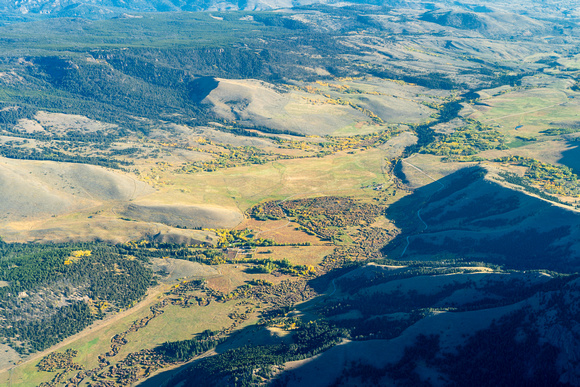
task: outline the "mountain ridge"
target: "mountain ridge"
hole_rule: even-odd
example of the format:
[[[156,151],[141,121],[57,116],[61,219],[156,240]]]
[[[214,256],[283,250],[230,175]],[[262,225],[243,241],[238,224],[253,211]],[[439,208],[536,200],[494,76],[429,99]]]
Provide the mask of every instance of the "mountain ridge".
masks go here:
[[[506,5],[504,1],[484,2],[479,2],[464,4],[458,2],[444,1],[434,4],[411,0],[356,0],[347,2],[336,0],[245,0],[229,1],[207,0],[129,0],[125,1],[113,0],[64,0],[60,1],[38,0],[1,0],[0,5],[0,17],[5,20],[30,16],[53,17],[78,17],[92,19],[104,19],[118,17],[135,17],[127,13],[164,12],[234,11],[263,11],[329,4],[339,7],[368,6],[377,8],[392,7],[399,7],[421,9],[431,11],[436,11],[442,7],[482,14],[505,11],[506,9],[515,10],[522,15],[535,14],[542,14],[546,17],[546,11],[558,12],[570,16],[577,16],[577,12],[573,2],[564,2],[546,1],[539,4],[524,0]],[[530,5],[534,5],[534,10],[530,9]]]

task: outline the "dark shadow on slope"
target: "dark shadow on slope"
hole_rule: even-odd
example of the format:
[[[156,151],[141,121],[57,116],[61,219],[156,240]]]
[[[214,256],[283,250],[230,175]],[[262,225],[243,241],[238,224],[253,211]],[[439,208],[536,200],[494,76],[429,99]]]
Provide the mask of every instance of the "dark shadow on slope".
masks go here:
[[[214,89],[218,87],[219,83],[214,77],[201,77],[194,80],[188,84],[188,90],[189,98],[195,103],[199,103],[209,95]]]
[[[562,153],[562,158],[558,162],[565,165],[573,170],[576,175],[580,175],[580,146],[576,146],[572,148],[563,152]]]
[[[408,180],[406,175],[403,170],[403,164],[401,160],[399,160],[395,166],[393,170],[394,175],[399,179],[400,179],[403,184],[409,184],[409,180]]]
[[[422,312],[425,308],[453,306],[457,307],[456,312],[466,312],[503,306],[520,302],[539,292],[557,291],[576,277],[552,278],[548,276],[538,276],[534,273],[522,273],[496,274],[496,279],[489,277],[482,282],[477,278],[454,279],[442,287],[439,279],[442,274],[452,274],[452,270],[448,272],[437,270],[428,273],[429,268],[402,268],[403,273],[389,268],[371,265],[343,270],[343,275],[338,278],[333,274],[325,274],[326,282],[335,279],[341,295],[315,298],[298,308],[303,311],[315,311],[321,318],[317,326],[292,331],[292,335],[278,336],[262,325],[257,324],[245,327],[214,349],[218,356],[199,359],[173,370],[166,371],[143,382],[138,386],[227,385],[236,377],[249,378],[255,370],[268,369],[272,365],[292,360],[310,358],[331,348],[341,341],[342,332],[348,331],[360,343],[355,345],[360,348],[362,340],[372,342],[378,339],[394,339],[425,316]],[[402,293],[398,285],[376,292],[377,277],[387,282],[408,279],[420,292],[415,289]],[[261,317],[272,318],[287,316],[293,308],[288,306],[265,312]],[[474,303],[469,298],[459,305],[455,303],[465,297],[454,298],[450,296],[465,289],[472,289]],[[359,314],[349,319],[342,317],[355,311]],[[405,375],[393,374],[398,379],[405,380]],[[303,368],[298,367],[294,372],[299,375]],[[445,369],[440,361],[434,365]],[[453,368],[453,377],[461,377],[457,373]],[[388,317],[397,314],[397,318]],[[566,320],[570,319],[566,313]]]
[[[418,189],[414,193],[389,207],[386,214],[404,232],[382,250],[390,259],[413,260],[429,260],[445,258],[453,258],[492,263],[515,269],[544,269],[571,272],[580,269],[580,260],[578,254],[580,250],[580,216],[575,212],[555,205],[551,203],[504,187],[492,181],[484,179],[486,170],[477,166],[461,170],[439,181]],[[401,255],[409,240],[405,255]],[[417,215],[420,208],[421,220]]]
[[[251,325],[236,332],[223,343],[219,344],[214,350],[217,354],[195,359],[176,368],[167,370],[145,380],[138,384],[139,387],[155,387],[166,386],[189,385],[204,386],[209,385],[208,380],[212,377],[206,373],[204,367],[200,370],[196,368],[203,364],[211,357],[222,355],[230,350],[234,350],[243,351],[247,347],[263,347],[279,345],[289,341],[275,336],[270,335],[269,331],[263,326],[255,325]],[[224,385],[228,372],[233,370],[229,368],[217,379],[224,379],[221,384],[216,381],[217,385]],[[227,360],[222,363],[227,368]],[[253,355],[256,351],[249,350]],[[201,336],[199,334],[191,336]],[[248,358],[253,357],[250,354]]]
[[[140,387],[159,386],[211,386],[250,385],[253,373],[285,362],[309,358],[328,349],[341,342],[343,338],[347,336],[347,331],[322,321],[313,321],[294,330],[291,335],[280,335],[272,333],[266,326],[257,324],[246,327],[236,332],[224,342],[218,345],[215,349],[216,354],[197,359],[176,369],[163,372],[139,384]],[[283,317],[292,307],[282,307],[277,315]],[[173,342],[172,347],[177,348]],[[180,347],[182,342],[178,342]]]
[[[139,387],[176,386],[185,381],[186,385],[211,385],[206,382],[213,377],[217,385],[230,385],[225,381],[228,377],[237,373],[242,369],[278,363],[282,360],[297,360],[293,357],[301,358],[310,357],[311,351],[315,352],[324,347],[323,351],[341,340],[335,340],[334,335],[339,334],[333,327],[323,324],[316,330],[317,335],[308,338],[314,340],[313,348],[289,354],[288,346],[293,344],[300,347],[305,345],[305,337],[296,330],[292,331],[296,339],[289,335],[278,335],[269,330],[266,325],[252,324],[235,332],[224,342],[214,348],[216,355],[208,367],[202,365],[209,360],[203,357],[192,361],[172,370],[166,370],[138,384]],[[331,299],[329,295],[332,281],[357,269],[359,265],[353,265],[348,267],[341,268],[308,281],[308,285],[317,291],[321,295],[307,301],[296,309],[310,312],[329,303]],[[270,319],[287,316],[293,316],[294,307],[292,303],[262,312],[261,318]],[[221,375],[207,373],[207,370],[220,364],[224,367],[220,369]]]

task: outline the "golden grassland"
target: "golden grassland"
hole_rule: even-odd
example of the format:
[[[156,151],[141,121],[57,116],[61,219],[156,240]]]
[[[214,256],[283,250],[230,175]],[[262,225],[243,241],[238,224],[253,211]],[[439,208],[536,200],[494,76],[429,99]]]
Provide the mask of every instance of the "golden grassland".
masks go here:
[[[164,313],[154,319],[144,328],[127,336],[128,344],[122,347],[116,358],[122,359],[130,353],[146,348],[153,348],[167,342],[191,339],[197,334],[207,329],[214,330],[219,330],[227,327],[232,324],[228,316],[233,310],[237,309],[236,302],[220,303],[212,302],[208,306],[200,307],[196,306],[189,308],[184,308],[174,305],[170,305],[164,308]],[[257,315],[252,318],[247,320],[245,324],[257,321]]]
[[[257,256],[274,259],[275,260],[287,259],[294,265],[313,265],[315,266],[321,263],[324,257],[332,252],[335,247],[331,245],[326,245],[322,246],[302,246],[298,247],[292,246],[275,246],[266,248],[262,247],[257,250]],[[271,251],[271,253],[265,254],[259,254],[266,251]]]
[[[305,243],[309,243],[313,245],[317,245],[323,242],[316,236],[308,234],[298,229],[299,225],[297,223],[291,222],[285,219],[262,221],[254,219],[245,219],[236,229],[242,230],[245,229],[249,229],[255,231],[257,236],[261,238],[270,239],[280,244]]]
[[[161,175],[160,180],[170,182],[170,187],[165,187],[146,198],[149,200],[164,203],[179,202],[192,204],[215,205],[230,208],[235,207],[243,211],[264,200],[281,199],[319,195],[361,195],[360,186],[374,182],[386,184],[389,180],[383,173],[384,157],[385,151],[378,149],[370,149],[354,154],[342,152],[320,158],[280,160],[262,165],[245,166],[220,170],[213,172],[203,172],[192,174],[178,174],[168,173]]]
[[[235,211],[238,218],[239,213],[264,200],[295,198],[317,195],[344,195],[365,197],[370,195],[359,187],[374,183],[381,184],[390,183],[390,179],[384,175],[385,157],[393,157],[386,144],[376,149],[349,149],[321,157],[285,159],[260,164],[221,169],[212,172],[178,173],[179,165],[164,163],[147,164],[151,173],[139,173],[137,177],[147,182],[157,190],[153,193],[139,198],[138,203],[152,205],[197,205],[207,209],[218,208]],[[141,235],[164,229],[163,225],[123,218],[120,212],[127,203],[103,201],[90,208],[76,209],[61,214],[1,224],[0,232],[10,241],[51,240],[57,241],[98,239],[119,242],[136,239]],[[299,150],[287,150],[296,153],[303,153]]]

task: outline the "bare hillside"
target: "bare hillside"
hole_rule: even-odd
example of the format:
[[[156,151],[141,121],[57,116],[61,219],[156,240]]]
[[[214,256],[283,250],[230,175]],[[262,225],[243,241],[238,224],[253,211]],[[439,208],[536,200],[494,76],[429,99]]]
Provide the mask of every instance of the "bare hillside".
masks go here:
[[[0,159],[0,191],[4,199],[0,205],[5,220],[21,220],[27,218],[43,217],[62,214],[71,211],[94,206],[106,201],[128,201],[149,193],[153,191],[151,187],[126,175],[110,171],[104,168],[82,164],[59,163],[46,161],[29,161],[6,159]]]

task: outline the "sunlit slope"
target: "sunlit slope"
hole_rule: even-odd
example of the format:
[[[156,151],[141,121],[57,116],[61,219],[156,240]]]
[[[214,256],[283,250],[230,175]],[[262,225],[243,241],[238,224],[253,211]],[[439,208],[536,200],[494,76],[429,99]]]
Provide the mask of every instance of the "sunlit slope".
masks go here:
[[[461,30],[467,30],[480,33],[486,36],[502,36],[515,33],[527,35],[538,34],[546,32],[546,25],[540,21],[524,16],[508,12],[479,12],[440,10],[427,12],[421,16],[421,20],[447,27],[452,27]]]
[[[238,211],[218,207],[179,205],[163,205],[139,204],[135,203],[127,206],[120,212],[123,216],[140,221],[160,223],[180,228],[232,228],[239,224],[243,219],[243,215]]]
[[[70,211],[93,206],[105,201],[128,201],[153,191],[147,184],[138,181],[124,174],[113,172],[104,168],[82,164],[60,163],[45,161],[29,161],[8,159],[2,158],[0,162],[0,189],[3,199],[0,204],[0,208],[6,220],[21,220],[31,218],[59,215]]]
[[[155,191],[151,186],[125,173],[92,165],[43,161],[14,160],[2,158],[0,162],[0,192],[4,198],[0,203],[0,234],[6,240],[24,241],[28,240],[49,241],[91,240],[99,239],[118,242],[150,236],[166,242],[213,242],[206,232],[191,230],[180,230],[173,227],[233,227],[242,221],[241,212],[215,207],[163,204],[157,207],[156,202],[138,203],[134,201],[151,194]]]
[[[210,173],[204,172],[193,174],[178,174],[164,173],[160,175],[160,181],[172,181],[172,186],[162,188],[147,199],[161,203],[181,202],[195,205],[206,204],[228,208],[237,207],[242,211],[261,201],[268,199],[283,199],[291,197],[301,197],[325,195],[367,195],[361,187],[373,182],[382,183],[389,183],[391,179],[383,175],[384,159],[388,151],[384,149],[370,149],[354,153],[342,152],[321,158],[311,158],[282,160],[262,165],[247,166],[225,169]]]
[[[261,82],[248,80],[219,80],[219,86],[210,93],[203,102],[213,105],[214,112],[225,119],[239,121],[243,123],[289,130],[309,134],[327,134],[333,132],[335,128],[349,125],[359,120],[365,120],[365,116],[361,113],[344,106],[310,106],[298,96],[287,93],[283,94],[275,90],[272,86]]]
[[[220,118],[249,126],[264,127],[310,135],[324,135],[344,132],[345,129],[358,123],[376,124],[415,123],[427,120],[434,111],[421,103],[432,99],[421,95],[426,89],[411,85],[406,87],[376,78],[367,80],[338,80],[331,82],[320,82],[291,87],[277,86],[273,84],[257,80],[216,79],[218,83],[200,103],[209,108]]]

